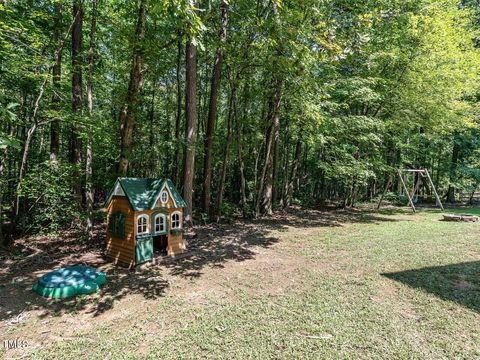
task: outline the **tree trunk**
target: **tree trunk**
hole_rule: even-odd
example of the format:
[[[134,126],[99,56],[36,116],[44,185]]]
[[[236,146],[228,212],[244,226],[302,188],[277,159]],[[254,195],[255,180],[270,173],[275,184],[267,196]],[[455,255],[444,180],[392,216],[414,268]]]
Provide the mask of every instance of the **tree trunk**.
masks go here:
[[[453,184],[455,182],[456,178],[456,173],[457,165],[459,157],[460,147],[457,140],[457,136],[455,133],[454,137],[454,141],[453,144],[451,164],[450,163],[449,181],[450,181],[448,190],[447,195],[447,202],[452,203],[456,202],[455,201],[455,188]]]
[[[8,147],[4,148],[6,149],[1,150],[0,155],[1,153],[0,160],[0,246],[5,245],[9,245],[8,240],[4,237],[3,228],[3,198],[5,190],[7,183],[5,180],[4,175],[6,160],[8,152]],[[9,129],[8,133],[9,137],[13,137],[13,126],[9,125]]]
[[[27,132],[26,137],[24,144],[22,158],[20,167],[19,172],[16,195],[15,208],[15,216],[19,215],[20,204],[19,187],[23,179],[26,170],[27,160],[30,148],[31,142],[36,131],[38,126],[36,120],[32,126],[31,126]]]
[[[120,158],[118,168],[118,174],[121,176],[126,176],[129,169],[129,165],[133,144],[133,137],[135,122],[135,112],[139,97],[140,90],[142,85],[143,66],[144,58],[144,44],[146,17],[146,0],[141,0],[139,5],[137,19],[132,55],[132,62],[128,90],[125,103],[120,114],[121,132],[121,141]]]
[[[223,46],[226,40],[227,35],[228,17],[227,2],[223,0],[220,5],[222,18],[222,25],[219,36],[220,36],[220,44],[215,54],[211,84],[210,101],[209,103],[208,114],[205,143],[204,146],[205,150],[204,167],[203,199],[202,203],[204,212],[208,215],[210,214],[211,186],[212,170],[212,162],[213,142],[217,113],[218,93],[220,89],[221,70],[223,57]]]
[[[185,213],[185,223],[188,226],[193,224],[192,214],[193,198],[193,184],[195,169],[195,152],[197,133],[197,110],[196,101],[197,79],[197,54],[196,47],[192,42],[190,38],[186,45],[186,117],[185,140],[185,151],[183,177],[183,193],[186,204]]]
[[[283,148],[284,149],[283,154],[283,177],[282,186],[278,185],[281,192],[280,200],[280,204],[279,204],[281,208],[285,208],[286,200],[286,196],[288,191],[289,175],[289,169],[290,147],[289,125],[287,121],[285,129],[285,134]]]
[[[271,118],[271,123],[267,130],[267,137],[264,166],[262,171],[262,175],[260,179],[260,183],[257,201],[256,212],[256,216],[261,215],[270,215],[274,212],[272,207],[273,199],[273,189],[274,161],[275,141],[277,135],[280,122],[280,108],[282,95],[281,88],[282,85],[280,79],[275,79],[274,84],[274,98],[272,103]]]
[[[247,218],[246,217],[246,201],[247,203],[246,190],[245,167],[243,157],[243,129],[241,121],[236,116],[237,132],[237,154],[239,166],[240,178],[240,195],[242,215],[243,219]]]
[[[280,120],[280,108],[282,96],[282,80],[277,72],[281,71],[278,63],[278,59],[282,53],[282,46],[281,39],[275,39],[278,43],[276,54],[277,65],[272,67],[274,72],[272,79],[272,97],[270,103],[269,119],[271,123],[267,130],[267,138],[265,152],[265,160],[259,186],[255,212],[256,216],[260,214],[265,215],[271,215],[273,212],[274,190],[278,166],[278,143]],[[280,19],[278,13],[278,8],[276,2],[271,3],[277,29],[280,34]]]
[[[181,145],[180,130],[181,124],[182,102],[182,98],[181,75],[181,69],[182,47],[183,49],[182,42],[180,36],[179,36],[177,52],[176,75],[177,105],[175,128],[176,151],[175,158],[175,184],[178,186],[180,183],[180,166],[182,146]]]
[[[294,183],[296,179],[297,176],[301,153],[301,139],[300,136],[296,143],[293,163],[292,166],[291,172],[286,190],[284,206],[286,208],[290,206],[293,192]]]
[[[86,191],[87,223],[86,230],[89,240],[93,239],[93,207],[94,197],[92,181],[93,167],[92,169],[93,155],[93,151],[92,147],[93,139],[91,132],[89,132],[86,153]],[[92,0],[92,14],[90,34],[90,41],[88,65],[87,90],[87,94],[88,114],[91,122],[93,118],[93,77],[94,73],[96,29],[97,5],[97,0]]]
[[[61,91],[60,87],[61,67],[62,56],[61,52],[56,57],[52,72],[52,83],[53,87],[52,104],[52,109],[55,113],[55,117],[51,124],[50,131],[50,160],[52,164],[58,162],[60,127],[60,123],[57,112],[60,110],[59,101],[60,103],[60,97],[59,95]],[[60,47],[61,38],[60,40],[62,17],[62,4],[60,1],[56,1],[54,5],[55,9],[55,19],[53,37],[57,47]]]
[[[82,197],[81,196],[81,184],[79,170],[81,159],[81,140],[79,132],[79,126],[76,124],[82,116],[82,100],[83,95],[82,82],[82,60],[81,55],[82,49],[83,13],[83,2],[80,0],[75,0],[73,4],[73,10],[74,22],[72,30],[72,109],[73,121],[71,130],[70,149],[70,162],[73,166],[73,189],[78,208],[81,208]]]
[[[272,201],[271,199],[272,207],[275,204],[278,198],[278,193],[277,189],[278,183],[279,156],[279,145],[280,141],[279,136],[280,131],[279,120],[275,127],[274,137],[273,144],[273,162],[272,167],[273,165],[272,174]]]
[[[224,153],[222,171],[220,178],[220,182],[219,187],[216,208],[216,221],[218,222],[222,213],[221,214],[221,209],[223,202],[223,194],[224,194],[226,178],[228,162],[229,157],[230,145],[232,138],[232,122],[236,112],[236,88],[237,84],[236,82],[232,84],[232,88],[229,102],[229,106],[227,118],[227,136],[224,149]]]
[[[157,83],[155,82],[153,87],[149,113],[149,149],[153,150],[155,145],[155,131],[154,127],[155,119],[155,97],[156,93]],[[147,168],[145,172],[147,177],[154,177],[155,170],[157,162],[156,160],[157,154],[153,151],[150,151],[149,156],[149,160]]]

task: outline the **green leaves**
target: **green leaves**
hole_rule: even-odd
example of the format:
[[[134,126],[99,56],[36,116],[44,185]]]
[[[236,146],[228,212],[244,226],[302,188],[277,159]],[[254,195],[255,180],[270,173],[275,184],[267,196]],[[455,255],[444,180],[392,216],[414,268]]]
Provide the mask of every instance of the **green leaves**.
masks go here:
[[[13,137],[3,134],[0,133],[0,150],[5,149],[8,147],[11,147],[16,149],[19,150],[21,149],[21,142],[17,139]]]

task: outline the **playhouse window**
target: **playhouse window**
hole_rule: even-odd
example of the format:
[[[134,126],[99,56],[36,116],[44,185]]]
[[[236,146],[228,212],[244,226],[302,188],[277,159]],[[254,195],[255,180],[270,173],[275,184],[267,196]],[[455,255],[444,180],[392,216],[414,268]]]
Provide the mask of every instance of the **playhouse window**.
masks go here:
[[[171,225],[172,229],[177,229],[181,228],[181,213],[179,212],[173,212],[171,218]]]
[[[166,231],[166,219],[164,215],[163,214],[159,214],[155,216],[155,232],[158,233]]]
[[[137,219],[137,234],[144,234],[148,233],[148,216],[146,215],[140,215]]]
[[[161,202],[163,203],[167,203],[168,199],[168,192],[165,190],[163,190],[161,194]]]

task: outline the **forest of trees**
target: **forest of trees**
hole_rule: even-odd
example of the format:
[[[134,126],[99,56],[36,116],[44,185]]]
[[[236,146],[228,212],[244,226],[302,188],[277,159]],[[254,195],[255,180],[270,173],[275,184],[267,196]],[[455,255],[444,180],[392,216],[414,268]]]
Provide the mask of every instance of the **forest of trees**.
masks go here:
[[[372,200],[382,192],[390,176],[399,168],[428,168],[441,197],[453,203],[461,192],[474,192],[480,182],[479,80],[480,62],[480,4],[475,0],[344,0],[334,1],[312,0],[141,0],[133,1],[111,0],[0,0],[0,243],[8,244],[22,234],[57,231],[70,226],[82,228],[91,237],[97,213],[117,176],[172,178],[187,202],[186,222],[190,224],[239,215],[246,217],[264,216],[293,204],[354,206],[357,201]]]

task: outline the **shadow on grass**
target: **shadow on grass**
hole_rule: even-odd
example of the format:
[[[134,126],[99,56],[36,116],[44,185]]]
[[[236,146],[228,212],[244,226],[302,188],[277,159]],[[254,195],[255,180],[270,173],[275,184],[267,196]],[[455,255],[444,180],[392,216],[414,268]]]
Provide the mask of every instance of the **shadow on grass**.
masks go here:
[[[405,284],[413,288],[422,290],[435,295],[444,300],[452,301],[480,313],[480,261],[469,262],[440,266],[436,266],[391,273],[381,274],[388,278]]]
[[[272,216],[259,219],[254,222],[259,226],[265,226],[277,230],[285,229],[289,227],[309,228],[314,227],[337,227],[355,223],[362,223],[366,224],[373,223],[396,222],[401,221],[390,216],[394,215],[406,215],[412,213],[402,208],[385,208],[380,210],[363,208],[345,209],[331,211],[306,209],[293,207],[285,212],[278,213]]]
[[[104,246],[104,227],[101,223],[95,227],[96,238],[92,241],[82,240],[78,232],[64,232],[60,238],[54,239],[43,237],[20,239],[12,249],[0,254],[0,321],[15,322],[26,312],[33,310],[41,310],[44,316],[60,316],[65,313],[84,312],[99,315],[113,308],[116,302],[131,294],[138,294],[149,300],[162,297],[169,286],[169,279],[177,277],[195,279],[201,277],[206,267],[223,268],[228,261],[245,261],[254,259],[260,248],[268,249],[280,240],[270,235],[272,230],[285,231],[289,228],[326,227],[335,227],[350,223],[375,223],[399,221],[387,216],[405,213],[404,209],[395,208],[378,211],[368,210],[341,210],[331,211],[309,210],[294,207],[288,211],[276,214],[270,217],[244,222],[238,221],[233,224],[211,224],[195,228],[195,234],[186,237],[191,256],[142,269],[129,270],[106,262],[103,256]],[[107,276],[107,283],[95,294],[60,300],[43,299],[31,290],[32,283],[44,273],[58,268],[76,264],[86,264],[105,272]]]
[[[188,250],[192,255],[179,260],[168,261],[163,264],[169,271],[170,275],[191,278],[199,278],[202,274],[202,269],[207,266],[223,268],[226,261],[244,261],[254,259],[257,252],[257,248],[268,248],[278,242],[278,238],[268,236],[271,229],[264,226],[260,227],[251,223],[243,223],[245,224],[223,225],[211,225],[197,228],[195,236],[186,236],[187,246]]]
[[[258,247],[267,248],[279,240],[267,235],[268,229],[259,230],[252,226],[242,226],[238,224],[227,228],[218,225],[216,231],[200,228],[198,234],[190,240],[189,249],[193,256],[148,267],[139,267],[130,270],[106,261],[103,256],[103,225],[96,229],[97,236],[93,242],[79,241],[79,235],[74,232],[66,233],[59,239],[40,238],[18,241],[15,250],[16,255],[0,254],[0,270],[0,321],[10,324],[21,322],[25,313],[32,310],[40,310],[40,319],[52,316],[61,316],[66,313],[74,314],[82,312],[98,316],[113,308],[117,302],[128,295],[138,294],[149,300],[163,297],[170,284],[169,279],[176,276],[188,278],[199,278],[202,274],[202,269],[207,266],[220,267],[227,261],[243,261],[255,258]],[[37,278],[46,272],[62,267],[77,264],[83,264],[92,266],[106,273],[107,281],[97,293],[59,300],[43,298],[31,290],[31,286]]]
[[[384,209],[380,211],[361,209],[355,209],[328,211],[292,207],[288,211],[278,212],[271,216],[249,221],[238,221],[232,224],[211,224],[196,228],[194,237],[186,237],[188,250],[194,255],[178,261],[171,261],[164,264],[170,271],[171,275],[193,278],[201,277],[204,266],[223,267],[223,263],[227,260],[244,261],[254,259],[256,252],[253,248],[258,247],[268,248],[278,242],[277,238],[267,236],[272,231],[287,231],[291,228],[305,228],[338,227],[353,223],[372,223],[393,222],[400,221],[388,216],[407,213],[403,209],[395,208]]]

